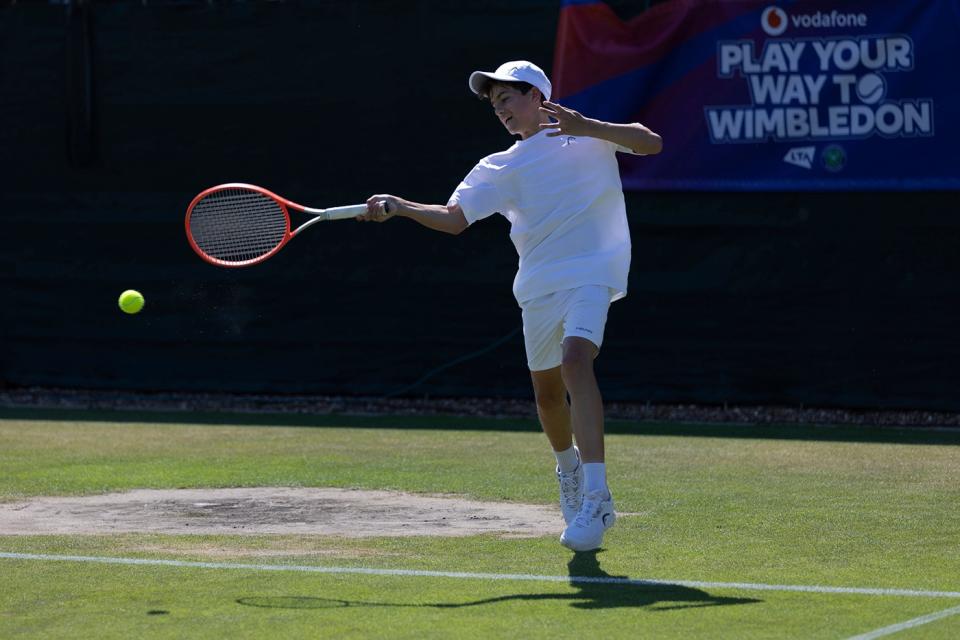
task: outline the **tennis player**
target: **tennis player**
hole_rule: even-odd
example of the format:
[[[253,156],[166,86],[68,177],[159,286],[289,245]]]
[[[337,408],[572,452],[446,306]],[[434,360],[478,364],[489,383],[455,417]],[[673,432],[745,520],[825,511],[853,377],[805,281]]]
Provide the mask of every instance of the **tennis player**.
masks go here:
[[[461,182],[445,205],[422,204],[384,193],[368,198],[368,212],[358,219],[382,222],[397,216],[409,218],[428,228],[454,234],[497,212],[511,221],[510,236],[520,257],[513,292],[522,310],[525,347],[541,424],[556,457],[561,509],[567,525],[559,541],[576,552],[600,548],[605,531],[615,522],[614,502],[606,481],[602,399],[592,365],[600,350],[610,303],[626,295],[631,246],[616,153],[655,154],[661,150],[661,137],[639,123],[619,124],[595,120],[550,101],[552,85],[542,69],[528,61],[510,61],[491,72],[472,72],[468,86],[478,97],[489,100],[495,114],[509,133],[520,138],[507,150],[484,157]]]

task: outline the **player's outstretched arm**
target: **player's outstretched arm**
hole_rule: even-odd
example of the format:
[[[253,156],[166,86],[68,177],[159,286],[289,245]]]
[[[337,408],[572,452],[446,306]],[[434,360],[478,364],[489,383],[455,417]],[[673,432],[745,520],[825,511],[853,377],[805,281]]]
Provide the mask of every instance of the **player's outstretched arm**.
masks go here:
[[[639,154],[649,155],[659,153],[662,148],[662,138],[641,123],[616,124],[588,118],[576,111],[546,100],[539,110],[555,121],[540,124],[540,129],[553,129],[545,135],[553,137],[561,135],[594,137],[606,140],[627,148]]]
[[[428,228],[452,234],[458,234],[466,229],[469,225],[459,204],[449,205],[431,205],[412,202],[389,194],[378,194],[370,197],[366,202],[368,210],[366,214],[358,216],[357,220],[383,222],[393,217],[398,216],[409,218]]]

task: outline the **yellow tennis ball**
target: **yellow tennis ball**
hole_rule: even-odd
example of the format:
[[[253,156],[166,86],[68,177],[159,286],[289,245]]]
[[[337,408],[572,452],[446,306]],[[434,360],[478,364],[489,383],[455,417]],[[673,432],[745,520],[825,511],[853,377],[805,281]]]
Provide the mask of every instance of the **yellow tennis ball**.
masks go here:
[[[127,314],[135,314],[141,311],[144,306],[145,300],[143,296],[139,291],[133,290],[125,290],[120,296],[118,301],[120,309]]]

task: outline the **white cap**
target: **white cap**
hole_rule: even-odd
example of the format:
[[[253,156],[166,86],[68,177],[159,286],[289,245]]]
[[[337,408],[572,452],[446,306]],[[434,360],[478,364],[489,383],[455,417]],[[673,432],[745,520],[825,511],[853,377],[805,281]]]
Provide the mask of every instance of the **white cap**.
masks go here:
[[[496,80],[508,82],[525,82],[539,89],[545,99],[550,100],[552,88],[551,82],[541,68],[531,62],[522,60],[520,61],[512,61],[504,63],[493,72],[476,71],[471,74],[469,80],[469,85],[472,92],[479,95],[489,80]]]

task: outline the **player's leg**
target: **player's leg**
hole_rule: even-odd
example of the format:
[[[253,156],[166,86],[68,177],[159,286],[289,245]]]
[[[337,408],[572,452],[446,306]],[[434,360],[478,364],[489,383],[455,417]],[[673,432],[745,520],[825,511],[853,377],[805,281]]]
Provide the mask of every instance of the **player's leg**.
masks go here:
[[[583,498],[580,511],[561,536],[562,544],[579,552],[598,548],[602,542],[604,531],[615,523],[614,505],[606,480],[604,440],[604,424],[602,399],[594,371],[594,361],[600,351],[609,305],[609,290],[604,287],[582,287],[572,294],[566,313],[562,354],[561,375],[570,397],[571,409],[571,426],[582,455],[584,479]]]
[[[550,369],[531,372],[538,415],[544,432],[550,444],[557,462],[556,472],[560,493],[560,505],[565,523],[569,525],[580,511],[583,493],[583,468],[577,448],[573,445],[570,409],[561,373],[561,367],[557,366]]]
[[[604,463],[603,412],[602,399],[594,371],[594,361],[600,349],[588,339],[577,336],[569,336],[563,340],[562,364],[559,371],[570,397],[571,427],[574,433],[584,463]]]
[[[567,391],[561,373],[561,366],[541,371],[531,371],[536,407],[539,419],[544,432],[554,452],[563,452],[573,447],[570,406],[567,397]]]
[[[523,309],[524,338],[537,410],[541,425],[557,461],[556,472],[560,490],[560,504],[565,522],[569,524],[580,510],[582,495],[582,467],[577,449],[573,445],[570,410],[561,372],[562,350],[562,317],[555,302],[556,295],[552,294],[524,304]]]

